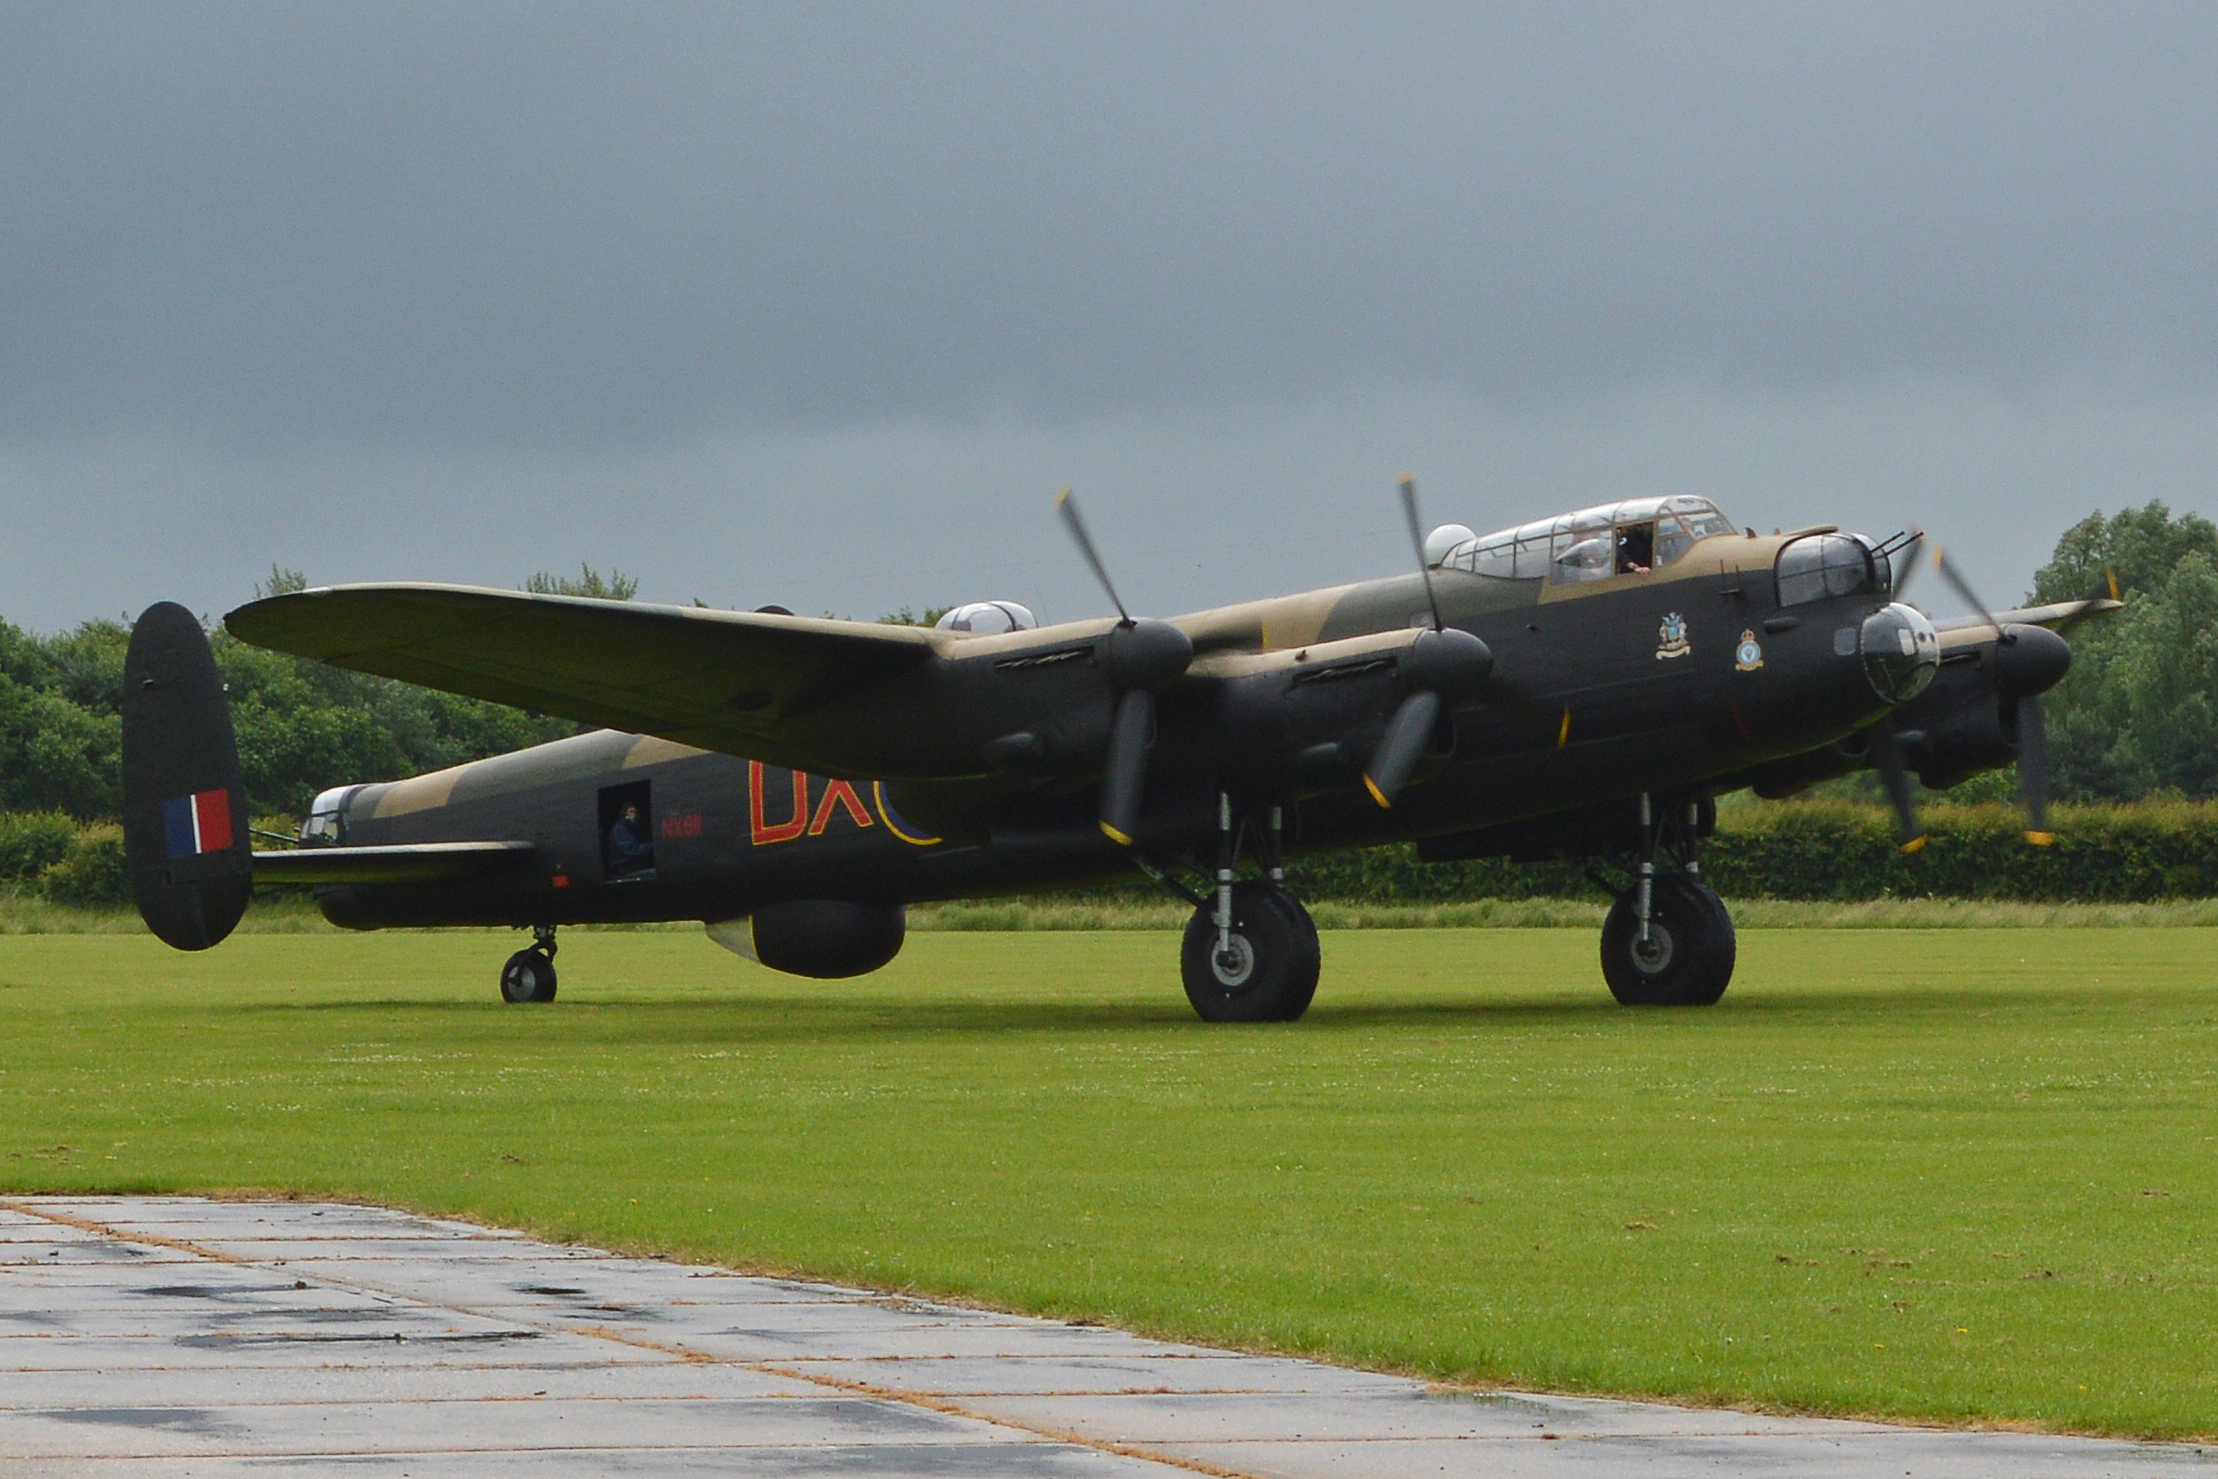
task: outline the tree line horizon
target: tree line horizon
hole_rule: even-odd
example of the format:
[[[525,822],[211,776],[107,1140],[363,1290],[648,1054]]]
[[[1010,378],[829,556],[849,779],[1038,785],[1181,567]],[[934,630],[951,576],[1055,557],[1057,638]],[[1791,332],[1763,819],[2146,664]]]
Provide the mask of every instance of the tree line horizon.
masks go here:
[[[2218,798],[2218,524],[2155,501],[2106,515],[2096,510],[2064,532],[2027,594],[2028,604],[2106,595],[2113,574],[2126,609],[2075,627],[2073,670],[2047,700],[2052,792],[2059,801],[2088,802]],[[588,726],[341,669],[240,643],[217,627],[210,636],[231,700],[252,814],[300,816],[316,793],[329,785],[397,779],[576,734]],[[44,637],[0,619],[0,812],[54,811],[85,821],[111,820],[120,812],[120,701],[128,622],[95,618]],[[536,572],[520,588],[537,593],[628,601],[639,592],[639,577],[582,563],[576,576]],[[1999,799],[2011,784],[2003,774],[1978,778],[1946,794],[1966,799]],[[274,566],[257,598],[307,588],[305,573]],[[1856,775],[1817,789],[1818,794],[1857,799],[1877,796],[1870,777]],[[927,625],[947,608],[903,609],[880,621]]]

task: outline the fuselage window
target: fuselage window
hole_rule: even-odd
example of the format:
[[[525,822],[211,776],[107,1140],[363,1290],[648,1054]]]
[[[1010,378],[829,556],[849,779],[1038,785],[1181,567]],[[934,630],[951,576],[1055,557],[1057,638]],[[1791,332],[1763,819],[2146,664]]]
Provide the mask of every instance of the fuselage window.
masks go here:
[[[1649,573],[1656,565],[1656,524],[1642,523],[1623,526],[1617,530],[1616,569],[1618,573]]]
[[[1860,540],[1841,535],[1829,534],[1804,537],[1787,544],[1778,557],[1776,567],[1779,605],[1786,606],[1881,589],[1881,578],[1875,570],[1870,552]]]
[[[601,788],[599,795],[599,819],[604,879],[611,881],[653,878],[655,869],[654,823],[650,781],[642,781]]]

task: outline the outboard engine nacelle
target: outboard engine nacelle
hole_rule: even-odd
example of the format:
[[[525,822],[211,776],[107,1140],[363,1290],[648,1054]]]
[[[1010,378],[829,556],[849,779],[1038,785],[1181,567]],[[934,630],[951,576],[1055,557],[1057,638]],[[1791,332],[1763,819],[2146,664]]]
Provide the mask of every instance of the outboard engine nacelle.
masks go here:
[[[247,908],[252,886],[251,846],[241,766],[224,688],[205,634],[194,615],[181,605],[164,601],[148,608],[134,625],[127,650],[121,704],[123,817],[126,864],[138,909],[151,932],[176,949],[203,950],[220,942],[233,930]]]
[[[877,970],[895,957],[905,939],[905,909],[901,904],[869,904],[832,900],[799,900],[764,906],[746,917],[707,923],[707,933],[716,943],[762,965],[786,973],[822,979],[853,977]]]

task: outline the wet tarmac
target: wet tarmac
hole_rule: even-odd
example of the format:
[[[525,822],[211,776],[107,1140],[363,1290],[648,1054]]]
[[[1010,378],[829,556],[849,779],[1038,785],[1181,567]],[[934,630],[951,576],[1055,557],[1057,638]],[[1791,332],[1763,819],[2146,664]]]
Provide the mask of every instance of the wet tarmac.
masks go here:
[[[1754,1476],[2218,1476],[2218,1456],[2190,1447],[1906,1428],[1526,1394],[1442,1394],[1405,1379],[1147,1340],[1126,1333],[540,1243],[512,1233],[351,1205],[160,1198],[26,1198],[0,1202],[0,1473],[31,1476],[228,1476],[286,1470],[370,1476],[833,1475],[1003,1476],[1221,1475]]]

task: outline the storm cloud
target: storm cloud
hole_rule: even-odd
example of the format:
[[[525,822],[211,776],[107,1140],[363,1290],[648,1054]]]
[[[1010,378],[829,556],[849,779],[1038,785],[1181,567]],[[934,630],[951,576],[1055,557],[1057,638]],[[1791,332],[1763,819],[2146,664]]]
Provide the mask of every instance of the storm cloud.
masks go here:
[[[1077,616],[1099,605],[1044,514],[1055,484],[1075,481],[1146,604],[1168,610],[1396,568],[1390,479],[1414,468],[1439,517],[1494,524],[1621,492],[1704,487],[1747,522],[1924,523],[1956,541],[1998,599],[2014,597],[2066,521],[2150,495],[2201,506],[2218,424],[2218,10],[1941,5],[1654,7],[718,6],[17,6],[0,16],[0,500],[14,529],[0,614],[46,627],[170,594],[221,610],[275,559],[323,579],[421,576],[511,584],[533,568],[617,561],[661,598],[851,611],[1000,594]]]

